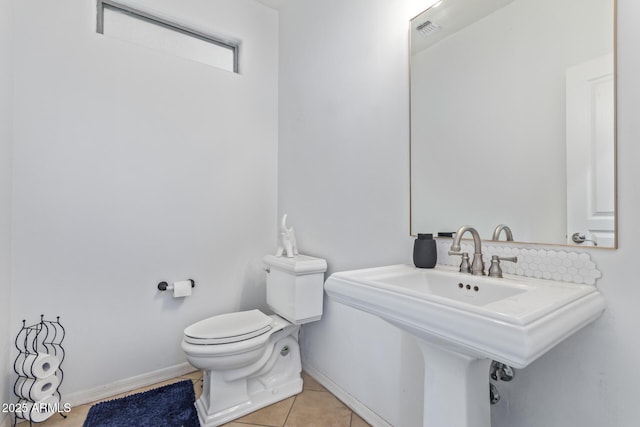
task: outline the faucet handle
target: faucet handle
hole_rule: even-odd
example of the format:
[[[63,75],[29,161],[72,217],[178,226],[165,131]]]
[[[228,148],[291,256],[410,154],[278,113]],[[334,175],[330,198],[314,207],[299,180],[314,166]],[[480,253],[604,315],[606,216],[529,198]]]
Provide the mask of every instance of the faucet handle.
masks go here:
[[[491,265],[489,269],[488,275],[491,277],[503,278],[502,270],[500,265],[500,261],[507,261],[517,263],[517,256],[511,257],[500,257],[497,255],[493,255],[491,261]]]
[[[471,273],[471,266],[469,260],[469,254],[466,252],[461,252],[449,251],[448,254],[450,255],[454,255],[461,256],[462,258],[459,269],[459,272],[466,273]]]

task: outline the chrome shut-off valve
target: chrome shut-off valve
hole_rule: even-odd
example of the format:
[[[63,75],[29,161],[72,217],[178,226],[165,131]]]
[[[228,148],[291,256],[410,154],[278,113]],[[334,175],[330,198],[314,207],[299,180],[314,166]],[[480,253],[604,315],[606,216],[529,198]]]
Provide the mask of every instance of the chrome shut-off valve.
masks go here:
[[[492,361],[490,368],[490,379],[494,381],[503,381],[507,382],[511,381],[514,377],[514,373],[513,368],[503,363],[495,361]],[[490,381],[490,401],[492,405],[498,403],[501,397],[498,390],[497,386]]]
[[[493,405],[497,404],[500,401],[501,397],[497,388],[493,383],[490,383],[490,403]]]
[[[514,373],[513,368],[505,364],[496,361],[492,361],[490,369],[490,378],[497,381],[498,380],[507,382],[511,381],[514,377]]]

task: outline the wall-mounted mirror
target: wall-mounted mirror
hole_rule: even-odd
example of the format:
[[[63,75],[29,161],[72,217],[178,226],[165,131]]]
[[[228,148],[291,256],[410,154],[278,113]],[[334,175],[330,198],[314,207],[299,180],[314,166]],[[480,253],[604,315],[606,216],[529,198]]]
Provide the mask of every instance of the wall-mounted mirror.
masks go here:
[[[483,239],[490,239],[497,224],[508,224],[517,242],[610,247],[616,247],[615,129],[614,0],[443,0],[411,20],[411,233],[452,232],[465,223],[477,228]]]

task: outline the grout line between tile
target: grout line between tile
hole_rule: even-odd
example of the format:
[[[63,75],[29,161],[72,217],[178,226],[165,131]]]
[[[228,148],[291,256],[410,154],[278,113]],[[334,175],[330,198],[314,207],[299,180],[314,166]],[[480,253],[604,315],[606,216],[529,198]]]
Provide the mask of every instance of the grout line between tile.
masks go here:
[[[285,427],[289,417],[292,411],[297,399],[298,395],[296,395],[295,394],[294,399],[291,405],[283,423],[281,427]]]

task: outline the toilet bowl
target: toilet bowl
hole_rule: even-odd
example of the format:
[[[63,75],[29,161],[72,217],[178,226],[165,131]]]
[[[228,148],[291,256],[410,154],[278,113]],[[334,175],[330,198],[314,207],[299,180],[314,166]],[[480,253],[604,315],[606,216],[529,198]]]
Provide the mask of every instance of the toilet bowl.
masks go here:
[[[204,371],[202,396],[195,403],[201,427],[211,427],[220,425],[298,393],[302,391],[301,364],[298,337],[301,324],[320,319],[322,312],[323,283],[326,261],[302,255],[293,258],[265,257],[267,276],[267,303],[276,314],[268,315],[258,310],[253,310],[222,314],[205,319],[188,326],[184,331],[182,346],[188,361],[195,367]]]

